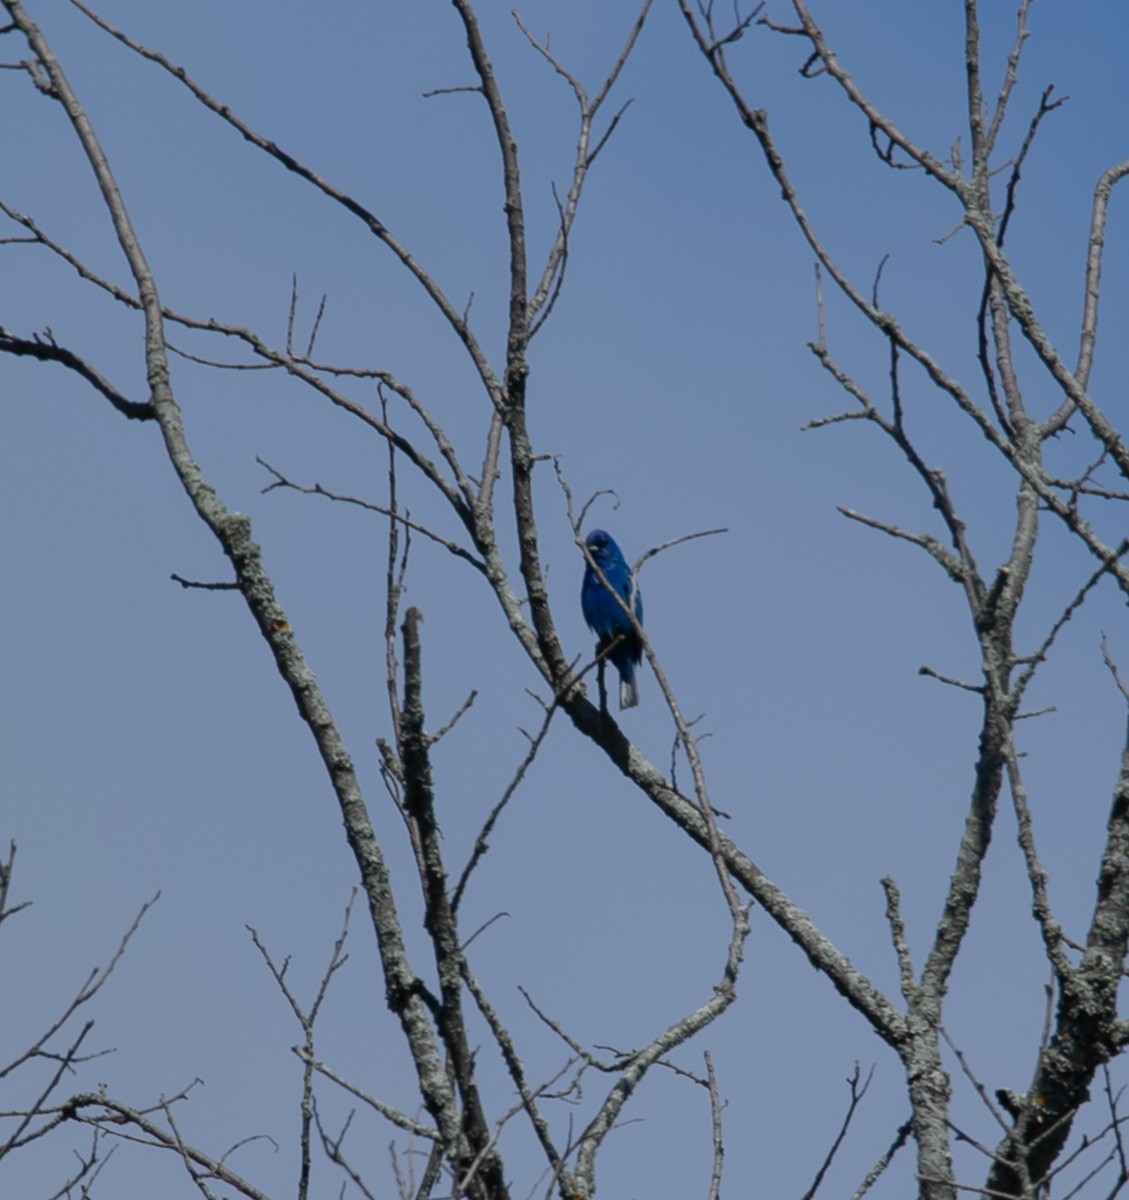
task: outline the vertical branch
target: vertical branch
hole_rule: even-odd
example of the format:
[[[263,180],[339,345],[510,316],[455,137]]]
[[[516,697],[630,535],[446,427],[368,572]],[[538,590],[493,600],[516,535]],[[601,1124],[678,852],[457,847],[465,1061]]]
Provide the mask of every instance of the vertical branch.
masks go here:
[[[404,778],[404,806],[417,851],[425,903],[424,923],[432,945],[439,977],[439,1002],[434,1015],[462,1103],[461,1133],[465,1134],[466,1146],[448,1143],[448,1151],[459,1182],[467,1187],[469,1195],[487,1200],[503,1200],[508,1195],[501,1160],[491,1148],[492,1138],[484,1114],[476,1080],[474,1056],[469,1045],[462,1006],[463,955],[459,941],[456,915],[449,901],[434,806],[434,793],[429,751],[430,739],[424,729],[419,609],[409,607],[402,628],[404,651],[404,694],[399,732],[399,746]]]
[[[386,689],[393,728],[399,728],[401,715],[397,688],[396,627],[411,531],[405,526],[404,534],[405,540],[403,561],[399,556],[400,521],[399,517],[395,443],[387,439],[388,459],[388,531],[385,588],[385,625],[384,629]],[[388,424],[387,399],[381,388],[380,397],[383,422]]]
[[[707,1200],[720,1200],[722,1175],[725,1152],[723,1133],[722,1113],[725,1106],[718,1089],[715,1069],[710,1053],[706,1050],[704,1057],[707,1073],[707,1087],[710,1100],[713,1153],[711,1176]]]
[[[1113,189],[1129,172],[1129,159],[1109,167],[1095,184],[1088,238],[1088,248],[1085,272],[1083,311],[1081,322],[1079,352],[1074,374],[1082,388],[1088,387],[1097,335],[1102,264],[1109,204]],[[1048,432],[1056,432],[1065,422],[1067,401],[1062,410],[1047,423]]]
[[[1063,948],[1062,931],[1053,916],[1047,886],[1047,874],[1039,857],[1035,843],[1033,825],[1020,767],[1019,756],[1012,737],[1005,748],[1008,778],[1017,820],[1018,838],[1023,853],[1032,894],[1032,913],[1039,926],[1044,945],[1044,950],[1060,989],[1073,972]]]
[[[515,521],[518,534],[521,576],[524,581],[533,629],[551,681],[556,685],[568,678],[569,668],[552,621],[547,586],[541,563],[533,497],[532,474],[536,459],[526,425],[525,396],[529,369],[526,357],[530,333],[530,306],[527,296],[527,259],[523,203],[517,147],[497,81],[481,36],[476,16],[469,0],[452,0],[466,31],[468,47],[492,118],[501,161],[509,246],[509,297],[506,360],[502,398],[491,431],[478,504],[479,534],[494,549],[495,533],[490,517],[496,473],[493,469],[502,425],[508,435]]]
[[[1027,22],[1030,0],[1020,0],[1017,8],[1015,37],[1006,62],[1005,73],[992,117],[983,136],[986,161],[994,151],[999,132],[1004,120],[1011,95],[1018,80],[1018,68],[1022,50],[1028,36]]]
[[[1038,1097],[1038,1106],[1026,1106],[1015,1129],[998,1152],[986,1185],[991,1192],[1009,1196],[1021,1196],[1025,1179],[1037,1183],[1045,1179],[1065,1145],[1077,1110],[1089,1097],[1089,1088],[1096,1071],[1126,1046],[1126,1026],[1117,1016],[1117,999],[1129,937],[1129,731],[1127,727],[1118,779],[1113,795],[1094,911],[1081,964],[1059,976],[1059,1001],[1054,1034],[1042,1054],[1030,1094]]]
[[[314,1079],[316,1069],[314,1032],[319,1013],[332,979],[347,959],[344,949],[356,893],[355,887],[346,906],[342,928],[311,1005],[305,1010],[286,980],[288,958],[279,968],[254,927],[247,927],[253,941],[302,1030],[303,1044],[295,1049],[303,1065],[303,1079],[300,1104],[299,1169],[297,1200],[308,1200],[312,1168],[311,1151],[311,1136],[315,1120]]]
[[[972,181],[975,188],[987,187],[987,147],[984,135],[984,121],[985,111],[980,68],[980,34],[977,10],[977,0],[964,0],[965,24],[965,60],[968,115],[972,148]]]
[[[590,100],[586,91],[579,82],[549,51],[548,45],[539,45],[516,12],[515,19],[529,41],[569,84],[577,101],[580,114],[580,121],[573,172],[564,204],[558,202],[559,226],[556,238],[548,254],[543,272],[529,302],[529,320],[540,313],[535,327],[530,332],[531,337],[545,321],[559,292],[568,251],[568,240],[578,209],[580,198],[590,167],[617,125],[626,105],[614,115],[607,130],[593,149],[591,143],[593,122],[631,55],[654,0],[644,1],[620,53],[594,98]]]
[[[25,901],[19,904],[9,907],[7,903],[11,882],[16,850],[16,842],[10,841],[8,851],[7,858],[0,860],[0,925],[5,920],[29,905],[31,901]]]

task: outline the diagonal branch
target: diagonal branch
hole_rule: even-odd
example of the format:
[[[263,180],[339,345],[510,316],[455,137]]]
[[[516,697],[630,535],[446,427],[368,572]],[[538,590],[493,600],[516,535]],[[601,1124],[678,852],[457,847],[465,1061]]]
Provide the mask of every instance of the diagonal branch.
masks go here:
[[[57,344],[49,334],[45,340],[36,335],[30,340],[19,338],[0,326],[0,352],[18,356],[30,357],[42,362],[56,362],[72,371],[102,394],[118,412],[130,419],[145,421],[156,419],[151,403],[134,401],[127,398],[95,369],[77,354]]]
[[[494,401],[498,400],[497,384],[484,353],[465,319],[428,272],[377,216],[356,199],[320,176],[273,141],[260,134],[240,118],[226,105],[215,99],[180,66],[173,63],[164,55],[143,45],[112,25],[80,0],[70,0],[71,4],[105,32],[140,56],[159,66],[184,86],[203,106],[226,122],[246,140],[276,160],[287,170],[303,179],[361,221],[372,234],[387,247],[417,281],[445,318],[469,354],[480,378]]]

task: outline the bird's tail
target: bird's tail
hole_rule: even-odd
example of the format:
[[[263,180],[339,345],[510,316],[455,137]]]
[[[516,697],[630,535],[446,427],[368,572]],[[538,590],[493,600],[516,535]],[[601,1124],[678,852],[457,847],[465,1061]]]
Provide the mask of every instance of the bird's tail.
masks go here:
[[[620,684],[620,706],[621,710],[635,707],[639,702],[638,686],[633,663],[629,663],[621,675]]]

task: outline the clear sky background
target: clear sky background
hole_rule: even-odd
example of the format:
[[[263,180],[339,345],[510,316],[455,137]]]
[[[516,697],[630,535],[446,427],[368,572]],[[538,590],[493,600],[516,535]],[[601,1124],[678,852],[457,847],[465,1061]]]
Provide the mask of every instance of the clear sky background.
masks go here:
[[[921,666],[975,681],[978,655],[961,593],[924,554],[842,519],[837,503],[940,536],[940,523],[905,463],[861,422],[803,434],[804,421],[850,407],[804,346],[817,335],[812,260],[760,158],[668,0],[659,0],[611,102],[634,100],[594,169],[573,235],[564,294],[532,353],[528,412],[536,449],[559,459],[577,497],[612,487],[591,513],[629,556],[696,529],[728,529],[658,556],[642,574],[648,632],[688,715],[698,715],[712,795],[736,841],[879,986],[898,991],[878,880],[888,873],[901,885],[911,947],[920,958],[933,934],[967,807],[979,711],[976,697],[919,676]],[[0,464],[0,836],[19,844],[13,900],[33,899],[0,944],[0,1063],[20,1051],[116,944],[144,900],[162,894],[93,1012],[97,1046],[117,1048],[71,1081],[143,1105],[203,1078],[180,1117],[185,1138],[216,1153],[260,1133],[231,1163],[274,1197],[292,1194],[297,1167],[298,1030],[247,935],[253,925],[308,1000],[331,950],[355,877],[334,801],[311,742],[238,595],[183,590],[168,577],[229,578],[216,544],[192,513],[151,424],[128,423],[62,368],[2,358]],[[447,3],[103,2],[101,13],[179,64],[256,128],[371,207],[445,287],[500,364],[507,280],[499,166],[481,98],[423,93],[473,82],[460,25]],[[422,292],[369,234],[59,0],[27,0],[97,125],[168,307],[285,338],[291,276],[299,278],[299,331],[328,297],[317,350],[323,359],[388,368],[418,391],[462,448],[480,445],[488,403]],[[582,1043],[632,1049],[706,998],[723,965],[729,921],[708,862],[562,721],[499,827],[464,905],[466,931],[505,912],[473,945],[473,964],[517,1040],[531,1080],[549,1078],[567,1054],[521,1001],[519,984]],[[356,759],[420,962],[424,951],[409,846],[379,779],[374,737],[390,735],[382,670],[384,523],[357,510],[276,490],[255,455],[298,480],[381,501],[387,454],[357,423],[275,372],[218,373],[174,358],[174,384],[193,449],[228,507],[249,513],[284,606]],[[826,1192],[848,1195],[909,1113],[897,1061],[763,914],[755,913],[738,1004],[676,1059],[695,1071],[710,1048],[726,1100],[727,1193],[801,1196],[842,1118],[852,1064],[876,1065],[875,1082]],[[729,53],[752,103],[765,107],[805,207],[837,259],[867,290],[884,255],[881,301],[957,377],[975,388],[976,252],[952,202],[918,173],[883,168],[830,79],[801,79],[802,43],[755,28]],[[1075,354],[1091,192],[1099,172],[1129,152],[1128,14],[1120,0],[1036,4],[1002,157],[1016,148],[1048,82],[1071,101],[1047,120],[1027,166],[1009,242],[1022,280],[1069,362]],[[417,538],[406,599],[424,611],[425,704],[434,729],[476,688],[479,700],[436,751],[438,803],[450,864],[461,865],[541,715],[523,689],[543,691],[475,572]],[[1125,608],[1108,588],[1066,630],[1030,699],[1057,711],[1024,725],[1031,799],[1060,920],[1083,935],[1124,731],[1124,707],[1100,661],[1099,630],[1129,666]],[[1046,977],[1010,814],[1004,809],[950,1003],[947,1028],[987,1086],[1025,1086],[1036,1059]],[[860,0],[816,6],[831,43],[864,89],[938,158],[966,134],[960,3]],[[0,72],[0,196],[111,279],[129,278],[69,126],[22,73]],[[85,286],[41,249],[0,247],[0,324],[25,337],[48,328],[138,401],[145,398],[140,319]],[[479,13],[519,144],[534,264],[556,233],[551,184],[567,187],[577,121],[572,96],[497,3]],[[710,1165],[709,1106],[701,1089],[656,1069],[603,1152],[602,1196],[705,1196]],[[359,913],[323,1021],[319,1055],[376,1096],[414,1112],[414,1081],[378,973],[370,927]],[[1012,483],[984,443],[909,369],[905,397],[925,457],[945,470],[983,566],[1007,553]],[[592,91],[619,51],[634,9],[602,0],[533,0],[520,15]],[[1107,249],[1102,334],[1091,391],[1121,420],[1129,306],[1125,197],[1115,195]],[[571,655],[592,651],[577,601],[582,567],[549,464],[542,465],[537,502],[556,620]],[[1020,630],[1035,645],[1093,567],[1052,529]],[[826,338],[841,365],[883,397],[886,348],[829,290]],[[174,1157],[125,1148],[97,1193],[123,1198],[192,1194]],[[0,1164],[0,1195],[46,1197],[71,1165],[65,1134]],[[669,762],[674,727],[646,671],[640,708],[623,715],[624,731],[660,766]],[[1012,5],[988,3],[982,12],[988,92],[993,99],[1013,32]],[[390,1130],[358,1115],[351,1151],[385,1195]],[[456,537],[453,521],[406,471],[400,478],[412,516]],[[999,1135],[967,1083],[957,1078],[955,1115],[989,1145]],[[516,1196],[534,1186],[538,1160],[518,1130],[505,1146]],[[513,1100],[486,1035],[478,1032],[491,1112]],[[175,333],[184,349],[237,362],[237,346]],[[881,1192],[902,1196],[913,1183],[907,1151]],[[350,1106],[327,1085],[318,1092],[330,1124]],[[1027,398],[1037,414],[1059,403],[1041,379]],[[573,1117],[582,1125],[603,1081],[591,1078]],[[982,1182],[984,1162],[963,1150],[960,1178]],[[29,1094],[0,1080],[0,1110]],[[337,1195],[338,1178],[322,1167],[318,1194]],[[8,34],[0,59],[25,54]]]

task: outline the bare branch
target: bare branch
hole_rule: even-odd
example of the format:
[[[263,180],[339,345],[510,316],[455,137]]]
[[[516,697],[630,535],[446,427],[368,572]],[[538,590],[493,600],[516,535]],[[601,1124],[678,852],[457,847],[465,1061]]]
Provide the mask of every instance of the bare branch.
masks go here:
[[[304,1046],[295,1046],[293,1050],[300,1060],[313,1070],[365,1104],[386,1120],[414,1136],[420,1137],[431,1142],[437,1142],[441,1140],[439,1132],[409,1117],[369,1094],[336,1072],[322,1061],[310,1057]]]
[[[861,1200],[888,1167],[897,1153],[905,1144],[909,1137],[912,1130],[912,1121],[907,1121],[900,1126],[890,1147],[879,1159],[866,1175],[862,1182],[852,1195],[850,1200]]]
[[[196,100],[231,126],[246,140],[280,163],[284,168],[310,184],[363,223],[370,233],[386,246],[422,287],[432,302],[443,315],[468,353],[482,382],[496,404],[499,399],[498,386],[485,355],[466,322],[425,268],[375,215],[357,200],[328,181],[269,139],[260,134],[234,114],[230,107],[215,99],[180,66],[174,64],[160,52],[144,46],[113,26],[80,0],[70,0],[72,5],[113,38],[147,60],[159,66],[184,86]]]
[[[339,503],[350,504],[388,517],[399,525],[419,533],[440,546],[456,557],[468,563],[481,573],[485,574],[485,565],[460,545],[410,518],[391,507],[350,495],[334,492],[317,483],[305,485],[294,482],[257,455],[255,460],[275,477],[275,481],[262,489],[264,493],[279,488],[289,489],[304,494],[321,496]]]
[[[859,1064],[856,1063],[852,1074],[847,1080],[850,1093],[849,1105],[840,1128],[815,1176],[814,1180],[803,1196],[802,1200],[813,1200],[816,1193],[842,1144],[846,1137],[855,1114],[867,1091],[873,1078],[874,1070],[872,1066],[865,1080],[861,1080]]]
[[[548,733],[553,717],[558,710],[559,700],[555,698],[547,708],[538,732],[532,737],[526,734],[529,747],[499,799],[491,810],[476,839],[471,856],[462,871],[452,895],[451,905],[456,912],[461,903],[469,878],[489,848],[489,840],[498,819],[516,792],[536,757]]]
[[[953,581],[963,585],[966,581],[966,569],[955,556],[930,535],[912,533],[892,524],[877,519],[840,505],[836,510],[849,519],[887,534],[892,537],[909,542],[922,548],[942,566]]]
[[[47,1056],[46,1045],[63,1027],[71,1018],[77,1010],[95,997],[105,985],[124,955],[145,916],[161,897],[159,892],[143,904],[106,965],[92,970],[62,1013],[47,1028],[28,1049],[0,1068],[0,1080],[33,1058]],[[6,870],[0,878],[5,888],[9,880],[15,848],[12,844]],[[15,909],[7,910],[6,916],[27,905],[20,905]],[[5,894],[0,891],[0,901]]]
[[[48,330],[43,340],[37,334],[30,340],[16,337],[0,325],[0,352],[23,357],[30,357],[42,362],[56,362],[72,371],[102,394],[118,412],[130,419],[146,421],[155,419],[155,413],[151,403],[129,400],[92,366],[72,351],[58,345]]]
[[[547,44],[539,42],[515,12],[514,19],[529,42],[568,84],[577,102],[580,116],[576,153],[569,188],[563,204],[558,199],[559,223],[557,237],[549,251],[541,276],[529,301],[530,338],[535,335],[548,316],[561,284],[567,259],[568,238],[575,220],[588,171],[616,128],[630,100],[615,113],[606,130],[593,148],[591,144],[593,122],[631,55],[641,33],[653,0],[645,0],[617,58],[594,97],[590,99],[580,82],[550,51]]]
[[[898,964],[902,995],[908,1006],[912,1006],[917,996],[917,990],[914,971],[909,951],[904,922],[900,910],[900,893],[894,880],[887,876],[880,881],[886,895],[886,915]]]
[[[130,1128],[142,1135],[144,1144],[171,1151],[180,1157],[191,1177],[198,1183],[210,1179],[224,1184],[249,1200],[268,1200],[268,1196],[236,1173],[221,1159],[217,1159],[184,1142],[171,1119],[173,1104],[184,1098],[188,1088],[174,1096],[163,1100],[149,1109],[137,1109],[100,1094],[79,1094],[69,1100],[61,1114],[66,1118],[84,1125],[93,1126],[114,1137],[128,1137]],[[153,1112],[160,1112],[169,1123],[166,1128],[150,1118]]]
[[[16,851],[16,844],[14,840],[9,842],[8,854],[6,860],[0,860],[0,923],[31,905],[32,901],[28,900],[12,906],[7,903],[11,883]]]
[[[722,1113],[725,1106],[719,1094],[713,1061],[709,1051],[704,1051],[704,1057],[707,1073],[707,1085],[710,1099],[711,1115],[711,1132],[713,1148],[713,1155],[710,1185],[706,1200],[720,1200],[722,1175],[725,1151],[723,1138]]]

